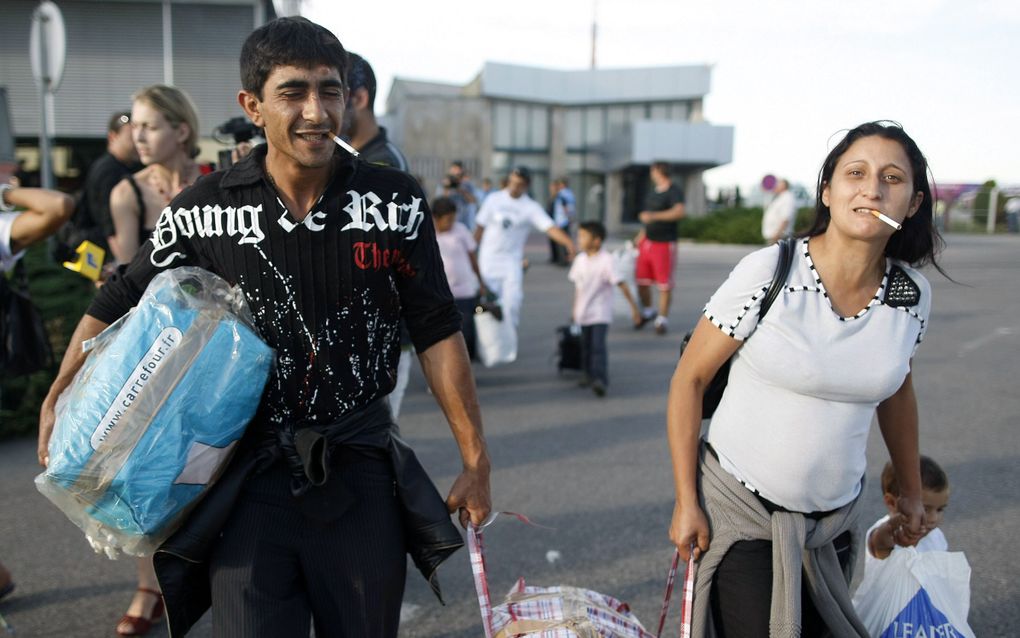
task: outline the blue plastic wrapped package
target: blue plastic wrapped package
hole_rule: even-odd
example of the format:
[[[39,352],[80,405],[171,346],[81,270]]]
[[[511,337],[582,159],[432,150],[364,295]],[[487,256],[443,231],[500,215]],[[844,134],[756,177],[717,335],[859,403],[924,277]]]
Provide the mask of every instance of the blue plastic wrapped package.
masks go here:
[[[36,480],[36,487],[84,531],[95,549],[114,557],[120,552],[137,556],[148,555],[175,530],[224,468],[257,407],[274,360],[274,352],[256,334],[242,293],[209,271],[186,267],[165,271],[154,278],[135,308],[85,346],[90,353],[80,371],[58,402],[56,423],[50,443],[48,468]]]

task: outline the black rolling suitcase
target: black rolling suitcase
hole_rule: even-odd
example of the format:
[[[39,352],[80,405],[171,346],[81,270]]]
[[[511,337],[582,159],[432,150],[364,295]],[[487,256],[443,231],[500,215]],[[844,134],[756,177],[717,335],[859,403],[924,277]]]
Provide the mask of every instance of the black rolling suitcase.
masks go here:
[[[557,340],[557,365],[558,371],[562,373],[565,370],[582,370],[581,355],[581,331],[579,326],[575,325],[564,325],[556,328]]]

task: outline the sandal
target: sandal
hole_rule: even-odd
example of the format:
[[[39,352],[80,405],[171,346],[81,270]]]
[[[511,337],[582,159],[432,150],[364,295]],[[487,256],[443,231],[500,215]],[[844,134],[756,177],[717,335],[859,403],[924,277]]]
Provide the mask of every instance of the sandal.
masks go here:
[[[164,603],[161,591],[140,587],[136,590],[156,597],[157,601],[151,613],[148,617],[124,615],[117,624],[116,629],[117,636],[144,636],[150,631],[154,623],[161,619],[164,614]]]

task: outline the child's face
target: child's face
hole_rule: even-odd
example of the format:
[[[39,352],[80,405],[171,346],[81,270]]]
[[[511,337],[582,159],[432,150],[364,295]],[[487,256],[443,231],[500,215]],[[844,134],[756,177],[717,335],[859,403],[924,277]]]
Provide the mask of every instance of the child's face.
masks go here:
[[[949,498],[949,488],[941,491],[934,491],[926,489],[922,490],[922,502],[925,509],[926,529],[926,533],[940,526],[943,518],[945,508],[947,507]]]
[[[437,232],[445,232],[450,230],[454,224],[456,219],[456,214],[444,214],[434,218],[435,227]]]
[[[578,230],[578,245],[581,251],[598,251],[602,241],[584,228]]]
[[[949,488],[941,491],[935,491],[927,489],[922,489],[922,501],[925,511],[925,518],[926,524],[923,530],[923,535],[927,535],[932,530],[940,526],[943,519],[944,511],[947,506],[949,498]],[[890,515],[895,516],[897,513],[897,496],[887,492],[884,496],[884,500]]]

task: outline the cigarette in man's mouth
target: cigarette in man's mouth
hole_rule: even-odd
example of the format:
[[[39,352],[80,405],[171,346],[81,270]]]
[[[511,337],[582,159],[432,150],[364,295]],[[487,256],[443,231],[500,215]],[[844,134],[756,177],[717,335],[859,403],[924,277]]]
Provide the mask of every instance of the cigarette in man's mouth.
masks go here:
[[[343,140],[337,135],[332,135],[332,138],[335,143],[355,157],[358,157],[360,154],[357,150]]]
[[[897,230],[902,230],[902,225],[891,218],[885,215],[879,211],[874,209],[867,209],[873,216],[887,224]]]

